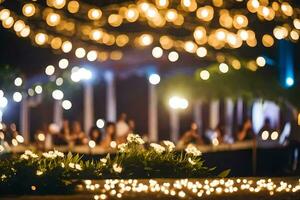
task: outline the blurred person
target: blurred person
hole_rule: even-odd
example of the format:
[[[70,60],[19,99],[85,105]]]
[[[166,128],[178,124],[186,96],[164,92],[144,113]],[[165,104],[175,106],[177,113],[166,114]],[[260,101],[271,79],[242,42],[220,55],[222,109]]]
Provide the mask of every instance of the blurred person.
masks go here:
[[[129,131],[127,132],[131,133],[135,133],[136,129],[135,131],[136,127],[135,122],[133,119],[130,119],[128,122]]]
[[[203,144],[203,141],[201,136],[199,135],[198,126],[194,121],[190,126],[190,129],[183,134],[178,143],[178,148],[182,148],[191,143],[195,143],[195,144],[199,145]]]
[[[91,141],[92,140],[95,141],[96,145],[99,145],[101,142],[102,136],[101,132],[99,128],[95,126],[94,126],[90,129],[89,133],[89,137]]]
[[[242,126],[239,129],[236,135],[236,140],[239,141],[251,140],[254,139],[255,136],[252,128],[252,123],[250,119],[246,119]]]
[[[85,133],[82,130],[80,123],[78,121],[74,121],[72,125],[72,128],[69,135],[66,135],[66,139],[67,139],[69,145],[73,146],[74,145],[83,145],[88,143],[88,140]]]
[[[62,127],[58,133],[54,134],[53,135],[53,144],[56,145],[67,145],[68,143],[66,138],[68,134],[69,136],[70,134],[70,130],[69,121],[65,119],[64,121],[63,119],[63,122]]]
[[[116,137],[116,127],[115,123],[111,122],[107,122],[105,128],[105,136],[103,140],[101,141],[100,145],[103,149],[107,149],[106,150],[110,148],[110,145],[112,141],[115,141]]]
[[[124,113],[122,113],[119,118],[116,124],[116,139],[117,143],[122,143],[126,142],[126,139],[128,134],[130,130],[126,120],[127,120],[127,115]]]

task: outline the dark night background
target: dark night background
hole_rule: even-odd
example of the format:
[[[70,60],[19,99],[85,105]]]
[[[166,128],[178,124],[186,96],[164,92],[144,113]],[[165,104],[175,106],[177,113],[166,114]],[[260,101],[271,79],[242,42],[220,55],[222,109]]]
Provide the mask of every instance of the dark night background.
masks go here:
[[[168,62],[165,58],[161,60],[147,59],[133,53],[123,60],[107,64],[98,62],[85,63],[96,68],[111,67],[116,73],[117,79],[116,83],[117,109],[118,115],[122,112],[126,112],[130,118],[134,119],[136,123],[138,132],[142,134],[147,131],[147,127],[148,119],[147,115],[148,111],[148,81],[145,75],[139,75],[139,73],[133,73],[129,76],[125,77],[121,74],[128,69],[133,71],[141,66],[150,65],[157,66],[158,71],[161,75],[162,79],[167,79],[168,76],[178,73],[192,73],[198,67],[205,67],[207,64],[199,60],[185,59],[185,55],[175,64]],[[0,28],[0,68],[5,67],[7,65],[15,69],[19,69],[23,72],[28,80],[38,74],[43,74],[46,66],[50,64],[57,64],[59,59],[65,57],[70,59],[72,63],[86,64],[82,61],[79,61],[67,54],[61,55],[53,51],[49,48],[42,48],[34,46],[29,39],[19,38],[11,31]],[[46,98],[41,105],[31,109],[31,131],[33,132],[42,128],[43,123],[50,123],[52,119],[53,106],[51,98]],[[104,80],[96,78],[94,85],[95,119],[101,118],[105,118],[105,110],[106,100],[105,96],[106,90]],[[68,111],[64,111],[64,117],[73,120],[82,120],[83,101],[82,88],[69,94],[73,105],[72,109]],[[166,99],[159,97],[159,107],[158,111],[159,121],[159,132],[161,139],[168,138],[169,128],[169,120],[168,109],[165,103]],[[278,51],[275,43],[274,47],[268,49],[256,47],[254,48],[243,48],[235,50],[235,54],[241,55],[244,57],[254,57],[260,55],[266,56],[276,60]],[[4,121],[18,123],[19,119],[19,105],[15,103],[11,103],[4,114]],[[187,129],[192,120],[193,114],[191,104],[188,109],[181,113],[181,132]],[[299,79],[300,57],[300,44],[294,45],[295,60],[294,65],[297,72],[294,79]],[[259,27],[265,33],[268,27]],[[107,4],[119,2],[120,1],[107,1]],[[149,48],[146,53],[151,54]],[[87,1],[94,4],[96,1]],[[294,1],[294,3],[299,4],[299,2]],[[103,3],[97,2],[99,5]]]

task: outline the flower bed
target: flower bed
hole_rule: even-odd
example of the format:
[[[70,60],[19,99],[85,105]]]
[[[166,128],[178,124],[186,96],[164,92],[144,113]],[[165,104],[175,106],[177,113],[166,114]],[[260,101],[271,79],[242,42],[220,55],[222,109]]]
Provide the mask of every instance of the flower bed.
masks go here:
[[[171,141],[164,141],[160,144],[151,143],[149,146],[145,145],[143,140],[137,135],[130,134],[127,139],[127,143],[121,144],[117,146],[117,154],[112,158],[108,153],[106,157],[99,160],[93,160],[83,161],[79,155],[65,154],[56,150],[43,153],[35,153],[29,150],[25,151],[25,153],[19,156],[14,156],[0,161],[1,174],[0,191],[1,194],[32,194],[45,194],[68,193],[74,192],[76,184],[73,180],[94,179],[128,179],[132,178],[136,179],[149,178],[189,178],[212,177],[224,177],[228,175],[229,169],[219,174],[215,173],[215,168],[209,168],[204,165],[204,161],[201,157],[201,153],[195,146],[189,145],[183,152],[174,152],[175,146]]]

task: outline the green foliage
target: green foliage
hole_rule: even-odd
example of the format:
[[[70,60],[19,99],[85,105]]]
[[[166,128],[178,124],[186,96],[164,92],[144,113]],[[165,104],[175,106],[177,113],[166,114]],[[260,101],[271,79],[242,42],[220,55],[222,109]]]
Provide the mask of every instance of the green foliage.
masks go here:
[[[201,153],[195,146],[188,146],[186,150],[181,152],[174,151],[174,144],[168,141],[163,144],[165,145],[153,144],[146,148],[143,144],[144,142],[136,135],[133,137],[138,137],[138,140],[129,140],[127,143],[119,145],[117,153],[112,158],[109,154],[104,158],[97,160],[84,160],[81,156],[69,154],[65,155],[55,150],[45,153],[36,154],[30,151],[26,151],[23,155],[14,155],[0,161],[1,174],[0,175],[0,193],[24,193],[28,194],[33,193],[64,193],[72,192],[75,186],[74,180],[93,179],[108,179],[119,178],[126,179],[132,178],[136,179],[141,178],[194,178],[216,176],[215,169],[204,166],[204,160],[200,157]],[[220,174],[223,177],[229,174],[229,170]],[[36,190],[32,190],[32,186],[36,187]]]

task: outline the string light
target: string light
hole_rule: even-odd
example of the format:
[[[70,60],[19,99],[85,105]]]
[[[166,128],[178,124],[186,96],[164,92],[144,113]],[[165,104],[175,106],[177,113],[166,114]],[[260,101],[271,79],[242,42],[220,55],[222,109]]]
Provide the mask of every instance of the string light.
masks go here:
[[[22,9],[22,13],[23,11],[24,16],[29,17],[33,16],[34,15],[36,10],[34,4],[30,3],[28,3],[24,5]]]
[[[261,57],[257,57],[256,62],[258,66],[263,67],[266,65],[266,61],[265,58],[260,56]]]
[[[52,92],[52,97],[56,100],[62,100],[64,96],[64,93],[60,90],[57,89]]]
[[[48,36],[46,34],[42,33],[37,33],[39,34],[36,34],[35,38],[35,42],[39,45],[44,45],[48,39]]]
[[[68,53],[69,52],[72,50],[72,43],[69,41],[64,41],[62,44],[62,50],[64,53]]]
[[[98,51],[92,50],[90,51],[89,51],[87,55],[87,59],[90,61],[94,61],[97,60],[98,53],[96,52]]]
[[[16,78],[15,78],[14,82],[15,86],[21,86],[23,82],[22,78],[18,77]]]
[[[227,64],[225,63],[221,63],[219,66],[219,68],[220,72],[225,73],[227,73],[229,70],[229,68]]]
[[[206,70],[202,70],[200,73],[200,78],[203,80],[208,80],[210,76],[210,73]]]
[[[64,58],[60,60],[58,66],[59,64],[59,68],[64,69],[66,69],[68,66],[69,65],[69,61],[66,59]]]
[[[173,51],[169,53],[168,56],[169,61],[174,62],[176,62],[179,58],[179,54],[175,51]]]
[[[42,86],[40,85],[36,85],[35,87],[35,91],[37,94],[41,94],[43,90]]]
[[[96,122],[96,126],[101,129],[104,128],[105,124],[105,121],[102,119],[98,119]]]
[[[84,48],[80,47],[81,48],[77,48],[75,51],[75,54],[77,58],[83,58],[86,54],[86,52]]]
[[[45,70],[46,75],[50,76],[54,74],[55,70],[55,67],[52,65],[48,65]]]
[[[16,102],[20,102],[22,99],[22,94],[19,92],[14,92],[13,96],[13,100]]]
[[[72,108],[72,104],[71,101],[67,100],[64,100],[62,103],[62,105],[63,109],[68,110]]]
[[[154,47],[152,50],[152,54],[154,58],[161,58],[163,55],[163,50],[159,47]]]
[[[160,80],[160,76],[157,74],[151,74],[149,77],[149,82],[153,85],[155,85],[159,84]]]

